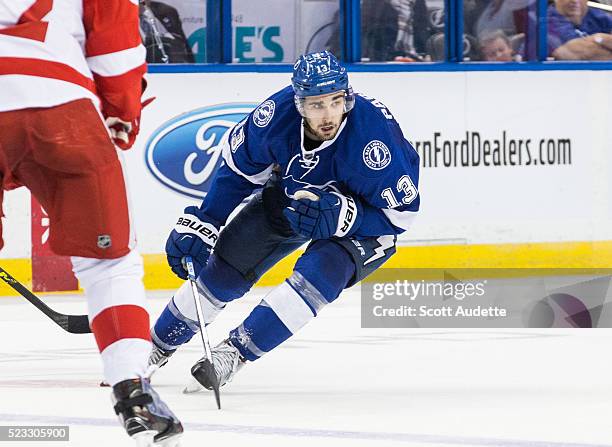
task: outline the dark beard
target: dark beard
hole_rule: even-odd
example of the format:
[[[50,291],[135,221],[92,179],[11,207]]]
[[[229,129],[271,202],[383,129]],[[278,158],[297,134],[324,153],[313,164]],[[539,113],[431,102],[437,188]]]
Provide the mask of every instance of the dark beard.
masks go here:
[[[304,121],[305,132],[308,137],[312,140],[319,141],[324,141],[318,134],[310,125],[306,119]]]
[[[322,137],[311,127],[306,118],[305,117],[303,121],[304,123],[304,127],[309,137],[314,140],[319,141],[327,141],[332,139],[336,136],[337,132],[331,137],[326,139]],[[338,125],[337,125],[336,129],[339,129],[340,126],[346,117],[347,114],[343,114],[342,118]]]

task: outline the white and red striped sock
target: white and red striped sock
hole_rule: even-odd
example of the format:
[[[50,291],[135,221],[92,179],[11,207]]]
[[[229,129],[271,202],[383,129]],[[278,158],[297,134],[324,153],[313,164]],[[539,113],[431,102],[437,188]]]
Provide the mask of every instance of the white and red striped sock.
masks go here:
[[[133,251],[121,258],[106,260],[87,258],[72,258],[74,272],[85,290],[88,302],[88,313],[91,327],[100,351],[103,364],[105,381],[112,386],[123,380],[145,376],[148,358],[151,350],[149,316],[145,306],[146,297],[142,280],[143,270],[141,257]]]

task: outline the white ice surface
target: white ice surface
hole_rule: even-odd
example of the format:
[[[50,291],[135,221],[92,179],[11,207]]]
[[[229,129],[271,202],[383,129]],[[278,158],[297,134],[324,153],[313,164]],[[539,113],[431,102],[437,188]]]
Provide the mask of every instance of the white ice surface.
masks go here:
[[[189,378],[189,366],[202,355],[199,337],[194,339],[154,376],[153,384],[186,426],[182,446],[220,447],[227,446],[307,447],[316,446],[353,447],[378,446],[433,447],[465,446],[542,447],[612,446],[612,330],[464,330],[360,329],[359,289],[348,291],[301,332],[272,353],[243,369],[233,382],[222,389],[222,411],[217,411],[212,394],[183,395],[180,391]],[[110,405],[109,388],[99,388],[101,366],[92,335],[68,335],[21,298],[0,298],[0,425],[70,425],[70,442],[18,442],[15,446],[128,446],[133,445],[119,426]],[[260,289],[228,307],[208,332],[215,343],[247,315],[266,290]],[[83,296],[51,296],[47,301],[53,308],[66,313],[86,313]],[[154,317],[160,313],[170,293],[150,294],[150,310]],[[0,441],[0,447],[12,444]]]

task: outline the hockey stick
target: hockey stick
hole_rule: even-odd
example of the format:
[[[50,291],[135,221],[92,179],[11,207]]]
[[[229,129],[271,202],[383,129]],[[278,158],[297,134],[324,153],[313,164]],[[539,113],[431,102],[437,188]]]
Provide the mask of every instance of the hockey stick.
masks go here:
[[[198,362],[204,371],[202,372],[210,378],[216,378],[216,375],[212,358],[212,352],[205,324],[204,316],[201,305],[199,293],[197,288],[195,272],[192,259],[190,256],[186,256],[185,259],[188,275],[188,279],[191,287],[193,299],[194,299],[198,321],[200,328],[200,333],[205,353],[205,358]],[[221,409],[219,384],[218,381],[212,384],[215,397],[218,409]],[[194,375],[194,376],[199,383],[201,381]],[[194,370],[192,368],[192,375]]]
[[[78,334],[91,333],[87,315],[69,315],[60,313],[55,311],[49,307],[40,299],[2,268],[0,266],[0,278],[17,292],[41,311],[63,329],[69,333]]]

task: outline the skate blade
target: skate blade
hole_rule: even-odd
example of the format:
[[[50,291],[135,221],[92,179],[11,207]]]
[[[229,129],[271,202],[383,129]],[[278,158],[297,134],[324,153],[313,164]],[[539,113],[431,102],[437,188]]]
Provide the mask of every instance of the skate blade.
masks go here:
[[[170,437],[158,442],[154,442],[154,438],[157,432],[153,430],[139,432],[131,437],[135,442],[137,447],[180,447],[180,442],[182,434],[178,434]]]
[[[183,388],[182,393],[185,394],[192,394],[204,391],[207,389],[201,385],[196,379],[192,378],[190,382]]]
[[[181,442],[182,433],[180,433],[158,442],[153,444],[154,447],[180,447],[181,443],[180,440]]]
[[[137,447],[154,447],[154,436],[158,433],[153,430],[148,430],[144,431],[132,435],[132,439],[134,440]]]

